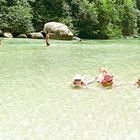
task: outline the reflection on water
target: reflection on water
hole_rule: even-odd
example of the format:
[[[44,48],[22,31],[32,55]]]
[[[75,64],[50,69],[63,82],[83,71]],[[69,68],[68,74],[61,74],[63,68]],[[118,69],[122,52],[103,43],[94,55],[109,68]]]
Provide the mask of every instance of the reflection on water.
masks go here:
[[[140,140],[140,88],[135,87],[133,83],[135,80],[133,77],[133,73],[130,74],[129,79],[124,76],[120,70],[118,74],[120,77],[116,77],[113,87],[110,89],[106,89],[99,86],[95,83],[90,84],[88,89],[73,89],[70,85],[74,74],[80,71],[82,74],[97,75],[95,66],[97,62],[95,59],[99,56],[92,55],[90,45],[86,50],[86,55],[84,54],[83,49],[71,47],[70,42],[68,47],[59,47],[54,42],[54,47],[42,51],[42,48],[32,55],[32,52],[21,52],[19,51],[14,54],[9,54],[16,64],[16,68],[11,65],[12,62],[6,61],[6,56],[1,57],[1,61],[3,58],[3,64],[5,61],[7,65],[4,65],[2,70],[0,70],[1,74],[0,83],[1,83],[0,90],[0,140]],[[116,67],[112,63],[112,74],[117,71]],[[117,62],[119,60],[112,57],[109,60]],[[126,73],[127,68],[122,68]],[[81,60],[87,63],[81,64]],[[27,57],[21,57],[22,54]],[[90,50],[88,55],[88,49]],[[106,64],[109,61],[105,61]],[[135,66],[135,62],[133,66]]]

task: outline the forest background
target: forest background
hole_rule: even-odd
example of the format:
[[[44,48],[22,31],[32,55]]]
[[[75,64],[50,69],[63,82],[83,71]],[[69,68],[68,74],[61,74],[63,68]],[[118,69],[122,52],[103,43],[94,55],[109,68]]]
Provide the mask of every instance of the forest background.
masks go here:
[[[10,32],[15,36],[16,36],[22,33],[37,32],[42,30],[45,23],[52,21],[60,22],[66,24],[71,30],[74,34],[82,38],[91,39],[105,39],[118,38],[126,36],[130,36],[137,37],[140,33],[140,0],[0,0],[0,30],[4,32],[6,31]]]

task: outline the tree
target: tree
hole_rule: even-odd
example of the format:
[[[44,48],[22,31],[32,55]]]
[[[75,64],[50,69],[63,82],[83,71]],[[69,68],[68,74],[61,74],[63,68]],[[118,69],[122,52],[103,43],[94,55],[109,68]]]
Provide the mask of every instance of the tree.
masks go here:
[[[78,0],[80,1],[73,0],[71,4],[72,15],[74,27],[77,29],[77,33],[80,37],[85,38],[96,38],[98,28],[97,30],[97,27],[98,22],[97,19],[97,8],[95,4],[91,2],[91,3],[86,0],[80,0],[82,1]]]
[[[137,19],[138,31],[140,34],[140,0],[136,0],[136,5],[138,9],[137,12]]]
[[[70,9],[69,5],[66,1],[62,0],[52,0],[54,1],[46,0],[41,0],[37,1],[37,0],[35,2],[31,2],[31,4],[33,11],[33,21],[35,29],[39,31],[40,30],[42,30],[43,26],[46,22],[53,21],[61,22],[65,24],[67,24],[67,25],[72,27],[71,20],[72,20],[70,16]]]
[[[116,5],[115,1],[109,0],[104,0],[100,1],[96,1],[96,3],[98,7],[98,17],[99,25],[98,25],[99,27],[98,38],[104,38],[102,39],[106,38],[106,39],[114,37],[119,37],[121,34],[121,28],[119,24],[120,21],[119,16],[118,10]]]
[[[32,21],[32,17],[31,10],[30,6],[27,0],[6,0],[8,1],[4,0],[0,10],[0,23],[1,21],[0,28],[4,31],[9,31],[13,33],[15,35],[19,34],[20,33],[26,33],[32,31],[33,31]]]
[[[39,31],[43,29],[43,27],[46,22],[53,21],[60,22],[65,24],[72,29],[73,33],[83,38],[100,38],[107,39],[115,37],[120,37],[121,35],[126,36],[131,36],[137,33],[137,29],[140,33],[140,13],[138,9],[140,9],[140,0],[52,0],[0,0],[0,29],[4,31],[9,31],[16,34],[20,33],[24,33],[31,32],[35,27],[35,31]]]
[[[137,33],[137,19],[136,8],[135,1],[131,0],[124,0],[124,4],[122,5],[118,5],[119,7],[119,11],[121,23],[122,33],[123,36],[131,36]]]

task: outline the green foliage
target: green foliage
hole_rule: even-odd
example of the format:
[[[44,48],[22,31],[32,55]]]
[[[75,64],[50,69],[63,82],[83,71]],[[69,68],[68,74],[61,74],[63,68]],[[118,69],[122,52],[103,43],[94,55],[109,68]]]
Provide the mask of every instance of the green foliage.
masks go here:
[[[9,31],[13,33],[24,33],[34,31],[32,30],[38,31],[42,30],[45,23],[50,21],[54,21],[63,23],[67,25],[71,29],[74,34],[79,36],[83,38],[99,38],[108,39],[116,37],[125,36],[131,36],[135,34],[139,31],[140,33],[140,1],[138,0],[52,0],[0,0],[0,29],[4,31]]]
[[[137,22],[138,28],[138,33],[140,33],[140,11],[138,9],[137,12],[137,20],[138,18]]]
[[[136,5],[138,9],[137,12],[137,18],[138,20],[137,19],[138,30],[139,34],[140,32],[140,0],[136,0]]]
[[[6,0],[0,0],[0,6],[2,6],[6,4]]]
[[[89,3],[88,1],[84,0],[81,2],[82,1],[77,2],[74,0],[72,1],[72,5],[73,11],[72,10],[73,17],[73,21],[75,22],[73,22],[75,26],[78,31],[79,36],[85,38],[95,38],[97,33],[97,23],[98,25],[97,16],[97,8],[95,4],[93,3]]]
[[[120,6],[121,8],[119,9],[121,9],[120,13],[121,17],[121,23],[122,31],[122,35],[127,36],[131,36],[136,33],[137,23],[137,19],[136,10],[133,8],[134,7],[127,4],[126,4],[122,6]]]
[[[72,23],[73,19],[72,20],[70,9],[71,11],[71,9],[68,3],[63,1],[62,2],[62,6],[61,9],[62,7],[62,12],[60,16],[57,20],[57,21],[67,25],[74,33],[75,31],[75,30]]]
[[[136,4],[138,9],[140,10],[140,0],[136,0]]]
[[[52,0],[54,1],[46,0],[39,0],[41,1],[36,1],[31,3],[31,4],[33,11],[33,21],[35,29],[39,31],[42,30],[43,26],[46,22],[53,21],[61,22],[68,25],[68,26],[73,27],[71,22],[72,20],[70,15],[71,13],[70,14],[70,9],[69,5],[66,1],[60,0]]]
[[[106,39],[114,37],[119,37],[121,34],[121,29],[119,25],[119,21],[120,22],[118,10],[114,1],[113,1],[104,0],[100,2],[98,6],[98,13],[99,29],[98,38],[106,38]]]
[[[122,32],[121,31],[120,27],[111,23],[109,23],[106,28],[106,30],[105,34],[108,39],[112,38],[116,38],[120,37]]]
[[[1,25],[0,23],[0,28],[4,31],[9,31],[15,34],[23,33],[27,33],[28,32],[33,31],[33,27],[31,22],[32,20],[32,16],[30,12],[31,11],[30,6],[27,2],[28,1],[24,2],[26,1],[20,1],[22,3],[19,3],[19,1],[10,1],[8,3],[8,0],[6,4],[5,2],[5,5],[1,7],[0,19]],[[11,5],[14,3],[15,5]],[[19,5],[16,5],[17,3]],[[12,6],[9,6],[10,5]]]

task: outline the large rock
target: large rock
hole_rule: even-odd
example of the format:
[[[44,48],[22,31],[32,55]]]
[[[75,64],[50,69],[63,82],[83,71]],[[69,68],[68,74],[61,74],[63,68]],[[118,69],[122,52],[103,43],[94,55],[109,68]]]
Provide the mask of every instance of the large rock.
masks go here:
[[[16,37],[18,38],[27,38],[27,35],[25,34],[20,34],[20,35]]]
[[[73,40],[76,40],[81,41],[81,39],[79,37],[75,36],[74,35]]]
[[[36,33],[31,33],[27,34],[28,39],[29,38],[38,39],[43,39],[43,37],[41,33],[39,32],[34,32]]]
[[[13,35],[9,32],[5,32],[3,35],[4,37],[9,38],[13,38]]]
[[[50,39],[57,39],[68,40],[72,40],[73,38],[73,34],[66,25],[62,24],[63,23],[53,22],[49,22],[45,24],[44,27],[43,31],[46,33],[49,32],[50,33],[49,36],[50,34]]]

